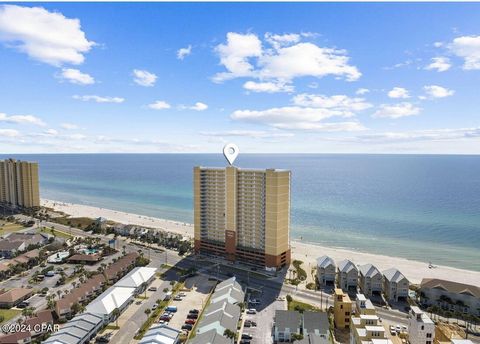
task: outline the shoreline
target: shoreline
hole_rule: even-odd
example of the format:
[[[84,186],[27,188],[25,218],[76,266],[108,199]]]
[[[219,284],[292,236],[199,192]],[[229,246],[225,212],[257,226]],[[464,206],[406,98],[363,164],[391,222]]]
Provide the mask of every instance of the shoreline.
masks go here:
[[[381,271],[393,267],[398,268],[413,284],[419,284],[422,278],[436,278],[455,281],[467,284],[480,285],[480,272],[444,266],[440,266],[430,269],[428,263],[401,258],[350,250],[342,248],[328,247],[313,243],[291,239],[292,259],[302,260],[309,271],[316,266],[316,258],[327,254],[337,263],[344,259],[349,259],[358,265],[370,263],[376,266]],[[193,224],[152,217],[86,205],[76,204],[45,199],[41,199],[41,205],[64,213],[73,217],[82,217],[95,218],[102,217],[115,222],[126,224],[132,224],[159,229],[176,233],[193,238]]]

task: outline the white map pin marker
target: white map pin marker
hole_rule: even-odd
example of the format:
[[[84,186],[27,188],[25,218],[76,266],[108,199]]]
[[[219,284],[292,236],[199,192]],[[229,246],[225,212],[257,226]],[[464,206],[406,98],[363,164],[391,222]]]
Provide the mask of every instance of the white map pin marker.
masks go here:
[[[239,154],[239,149],[236,144],[231,143],[224,145],[223,152],[225,157],[231,166]]]

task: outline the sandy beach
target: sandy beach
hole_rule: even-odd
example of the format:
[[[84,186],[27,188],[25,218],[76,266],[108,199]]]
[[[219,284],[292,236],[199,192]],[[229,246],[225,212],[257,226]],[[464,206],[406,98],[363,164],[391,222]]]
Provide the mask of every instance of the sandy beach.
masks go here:
[[[315,266],[315,259],[323,255],[328,255],[338,262],[344,259],[349,259],[358,265],[369,263],[373,264],[381,271],[393,267],[397,268],[413,283],[420,283],[422,278],[436,278],[455,281],[468,284],[476,285],[480,285],[480,272],[465,270],[443,266],[436,266],[431,270],[425,262],[414,261],[403,258],[386,256],[330,247],[325,247],[320,245],[292,240],[292,253],[293,259],[303,260],[309,269]],[[191,237],[193,236],[193,225],[191,224],[162,219],[135,214],[84,205],[61,202],[43,199],[41,201],[42,206],[48,207],[65,213],[73,217],[84,217],[95,218],[102,217],[112,221],[127,224],[133,224],[170,231]]]

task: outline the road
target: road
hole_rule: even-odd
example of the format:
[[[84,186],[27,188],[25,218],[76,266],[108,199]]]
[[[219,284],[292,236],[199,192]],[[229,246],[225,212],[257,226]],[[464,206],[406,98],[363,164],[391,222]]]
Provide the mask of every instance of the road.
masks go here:
[[[202,257],[200,263],[198,257],[190,257],[184,258],[178,256],[177,252],[169,250],[160,251],[135,244],[128,239],[116,237],[116,248],[121,250],[124,245],[127,252],[132,252],[142,250],[145,256],[151,259],[150,265],[158,268],[165,263],[185,268],[202,266],[200,272],[208,276],[213,276],[219,278],[227,278],[231,275],[231,271],[235,271],[235,275],[245,284],[255,287],[266,292],[273,297],[290,295],[315,304],[319,304],[320,299],[323,309],[333,305],[333,299],[331,295],[317,291],[306,290],[282,283],[282,278],[258,278],[251,272],[249,267],[232,266],[228,264],[219,264],[218,260]],[[147,307],[152,305],[158,297],[155,297],[148,300],[135,314],[131,319],[131,325],[125,326],[115,335],[116,339],[122,340],[130,336],[133,338],[134,333],[145,320],[146,318],[144,311]],[[407,314],[396,310],[388,310],[377,306],[377,314],[382,318],[392,322],[405,325],[408,323]],[[42,222],[43,226],[51,227],[71,234],[77,236],[84,236],[87,234],[82,230],[51,222]],[[100,238],[102,243],[106,243],[113,238],[113,235],[109,236],[90,234],[91,236]],[[160,297],[162,292],[158,291]],[[272,298],[271,303],[275,302]],[[268,306],[267,302],[264,307]]]

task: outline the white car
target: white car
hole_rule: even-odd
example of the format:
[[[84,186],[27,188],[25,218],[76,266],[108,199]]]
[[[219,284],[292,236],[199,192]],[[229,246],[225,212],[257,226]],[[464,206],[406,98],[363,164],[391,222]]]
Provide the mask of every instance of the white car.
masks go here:
[[[396,332],[399,333],[401,332],[401,326],[400,325],[396,325]]]
[[[246,313],[249,314],[256,314],[256,312],[257,314],[256,309],[252,308],[250,309],[248,309]]]
[[[396,331],[395,326],[391,325],[390,328],[390,333],[393,337],[394,336],[396,335]]]

